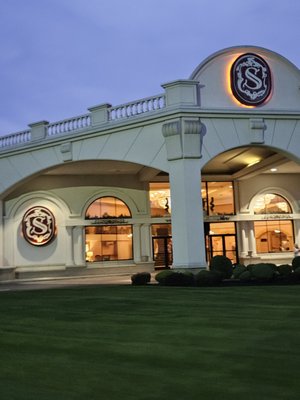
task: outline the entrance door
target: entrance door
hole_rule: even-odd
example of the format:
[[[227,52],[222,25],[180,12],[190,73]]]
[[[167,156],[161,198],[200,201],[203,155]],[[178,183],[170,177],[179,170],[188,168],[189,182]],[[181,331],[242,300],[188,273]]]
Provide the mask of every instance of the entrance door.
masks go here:
[[[236,248],[236,236],[234,235],[212,235],[214,236],[209,236],[209,260],[213,257],[217,255],[223,255],[229,258],[232,262],[232,263],[236,263],[237,261]]]
[[[209,223],[206,227],[206,240],[207,258],[209,262],[213,256],[218,255],[223,255],[227,257],[234,263],[238,263],[237,250],[237,244],[235,226],[234,222],[229,222],[225,223]]]
[[[155,266],[157,269],[162,268],[169,268],[172,264],[173,260],[172,259],[172,237],[170,236],[154,236],[152,237],[153,247],[153,259],[155,263]]]

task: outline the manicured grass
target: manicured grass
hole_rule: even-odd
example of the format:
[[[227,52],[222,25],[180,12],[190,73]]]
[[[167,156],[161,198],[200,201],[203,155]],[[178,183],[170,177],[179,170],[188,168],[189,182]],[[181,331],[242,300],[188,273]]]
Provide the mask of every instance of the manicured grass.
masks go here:
[[[299,304],[300,286],[289,286],[197,288],[113,286],[88,287],[0,293],[0,387],[1,399],[14,400],[68,400],[72,399],[89,400],[97,399],[110,400],[200,400],[298,400],[300,391],[300,356],[299,343],[300,321]]]

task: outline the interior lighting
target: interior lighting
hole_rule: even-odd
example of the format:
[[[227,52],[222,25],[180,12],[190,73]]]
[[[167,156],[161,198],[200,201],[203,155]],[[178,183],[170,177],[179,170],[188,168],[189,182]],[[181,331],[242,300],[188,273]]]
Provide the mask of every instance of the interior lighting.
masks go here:
[[[277,168],[271,168],[270,171],[272,172],[276,172],[277,170]]]
[[[260,162],[260,159],[256,159],[254,160],[249,163],[248,162],[247,168],[252,166]]]

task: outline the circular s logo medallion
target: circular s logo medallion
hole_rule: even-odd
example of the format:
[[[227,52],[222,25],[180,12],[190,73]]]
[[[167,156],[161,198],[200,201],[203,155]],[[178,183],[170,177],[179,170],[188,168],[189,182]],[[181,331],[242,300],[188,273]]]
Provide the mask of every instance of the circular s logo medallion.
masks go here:
[[[271,91],[271,72],[269,67],[265,60],[257,55],[248,53],[242,55],[236,59],[231,68],[231,85],[232,93],[239,102],[245,105],[252,106],[260,105],[266,101]]]
[[[56,229],[54,216],[51,211],[44,207],[38,206],[30,209],[24,214],[22,221],[22,229],[24,237],[26,241],[33,245],[37,246],[41,246],[47,244],[54,238]]]

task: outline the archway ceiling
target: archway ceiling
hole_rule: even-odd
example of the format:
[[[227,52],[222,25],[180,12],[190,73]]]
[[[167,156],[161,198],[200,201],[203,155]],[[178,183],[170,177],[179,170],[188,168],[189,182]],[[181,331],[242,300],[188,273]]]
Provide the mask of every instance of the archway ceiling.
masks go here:
[[[202,169],[202,176],[210,177],[220,175],[227,178],[234,179],[246,179],[262,173],[270,173],[270,168],[277,168],[277,173],[300,173],[300,165],[281,154],[274,152],[272,149],[260,146],[246,147],[233,149],[218,155],[208,162]],[[44,175],[71,175],[75,176],[104,175],[138,175],[141,181],[158,180],[165,180],[167,174],[153,168],[146,167],[142,165],[122,161],[104,160],[92,160],[88,161],[71,162],[56,167],[44,173]]]
[[[138,175],[141,181],[146,180],[152,179],[161,172],[156,169],[133,163],[123,161],[105,160],[89,160],[87,161],[82,161],[72,162],[55,167],[45,172],[44,175],[71,175],[76,176],[113,175]]]
[[[207,163],[202,170],[202,176],[213,176],[220,175],[229,177],[232,179],[247,179],[256,175],[264,173],[271,173],[270,169],[275,168],[277,169],[276,173],[300,173],[300,165],[281,154],[275,152],[270,148],[255,146],[246,147],[233,149],[218,155]]]

